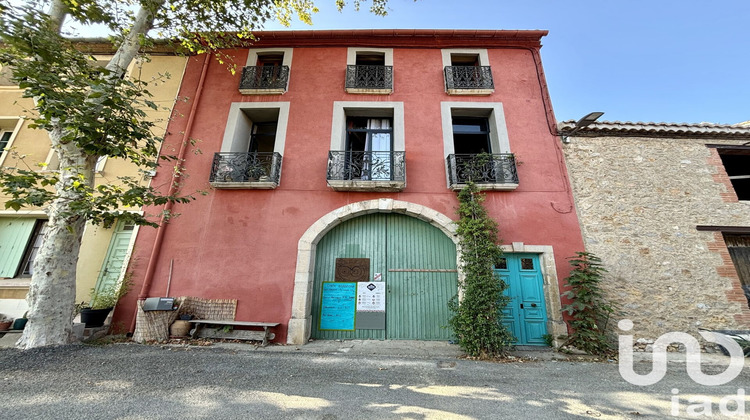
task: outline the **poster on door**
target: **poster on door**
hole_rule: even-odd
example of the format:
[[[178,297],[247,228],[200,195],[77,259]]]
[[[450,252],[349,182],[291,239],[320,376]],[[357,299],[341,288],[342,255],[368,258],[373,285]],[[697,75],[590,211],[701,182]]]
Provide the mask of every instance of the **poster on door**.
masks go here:
[[[351,331],[355,329],[355,316],[357,289],[357,283],[329,282],[323,282],[321,301],[320,321],[319,330],[340,330]]]
[[[386,301],[385,284],[382,282],[359,282],[357,288],[357,304],[356,308],[357,312],[385,312],[386,308],[385,299]]]

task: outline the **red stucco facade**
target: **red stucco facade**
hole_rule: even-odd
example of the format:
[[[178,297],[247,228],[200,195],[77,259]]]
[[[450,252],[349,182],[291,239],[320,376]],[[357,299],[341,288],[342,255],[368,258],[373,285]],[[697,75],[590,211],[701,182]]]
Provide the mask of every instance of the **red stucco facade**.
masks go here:
[[[206,190],[208,195],[195,194],[196,201],[172,209],[181,215],[157,229],[143,228],[139,231],[129,269],[135,282],[134,290],[118,307],[116,318],[130,326],[138,296],[165,296],[171,260],[174,260],[169,295],[238,300],[236,320],[280,322],[275,341],[286,342],[288,322],[291,318],[299,240],[310,227],[329,212],[352,203],[383,198],[418,204],[455,219],[456,193],[447,187],[441,102],[501,102],[510,149],[518,161],[519,186],[513,191],[487,191],[486,208],[499,223],[503,244],[550,245],[554,251],[556,278],[560,282],[570,273],[566,257],[584,249],[552,112],[539,56],[541,31],[290,31],[257,34],[259,39],[251,48],[293,48],[288,87],[282,95],[242,95],[238,90],[240,74],[231,74],[225,65],[205,55],[190,58],[179,95],[187,100],[178,102],[165,139],[163,154],[177,154],[184,137],[196,139],[201,153],[185,152],[182,193]],[[331,190],[326,181],[327,158],[331,145],[335,101],[402,102],[407,181],[401,192],[351,192]],[[220,152],[232,102],[284,102],[289,104],[281,180],[277,188],[266,190],[238,189],[212,189],[208,184],[214,152]],[[479,96],[456,96],[446,94],[441,48],[486,50],[494,81],[494,92]],[[393,92],[387,95],[348,94],[344,88],[348,47],[392,48]],[[168,187],[172,173],[166,167],[159,170],[151,185]],[[226,51],[244,66],[249,48]],[[155,215],[162,209],[146,209]],[[157,233],[163,236],[155,248]]]

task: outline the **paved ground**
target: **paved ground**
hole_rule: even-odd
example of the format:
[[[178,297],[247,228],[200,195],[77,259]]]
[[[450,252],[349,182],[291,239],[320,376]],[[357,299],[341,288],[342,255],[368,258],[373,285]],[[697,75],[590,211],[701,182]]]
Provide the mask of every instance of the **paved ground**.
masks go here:
[[[225,344],[207,347],[153,346],[122,344],[103,346],[78,345],[21,352],[14,349],[0,349],[0,419],[52,418],[57,419],[173,419],[232,418],[351,419],[479,419],[518,418],[541,419],[593,418],[612,419],[670,418],[672,409],[683,418],[694,412],[720,414],[720,399],[750,387],[750,369],[746,368],[736,380],[720,387],[705,387],[693,383],[686,374],[684,364],[677,359],[670,363],[666,377],[654,386],[642,387],[631,385],[620,377],[617,364],[556,360],[562,356],[549,352],[524,353],[537,359],[503,363],[481,362],[457,358],[458,348],[448,343],[372,341],[322,341],[303,346],[272,346],[260,348],[245,344]],[[726,358],[717,356],[703,369],[708,373],[719,373]],[[689,398],[710,398],[708,403],[690,408]],[[645,372],[649,364],[638,367]]]

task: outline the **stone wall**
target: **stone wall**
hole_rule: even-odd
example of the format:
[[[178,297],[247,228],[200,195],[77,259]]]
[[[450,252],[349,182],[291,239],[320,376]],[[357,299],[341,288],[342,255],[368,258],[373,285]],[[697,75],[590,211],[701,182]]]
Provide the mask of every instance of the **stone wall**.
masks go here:
[[[669,331],[683,331],[698,337],[697,329],[750,329],[750,311],[720,232],[697,231],[696,225],[750,226],[750,203],[737,200],[715,149],[707,148],[706,143],[742,144],[742,141],[730,141],[625,137],[578,137],[563,145],[587,252],[598,255],[609,272],[604,287],[607,295],[622,305],[623,312],[618,319],[629,318],[636,324],[631,332],[637,338],[652,340]]]

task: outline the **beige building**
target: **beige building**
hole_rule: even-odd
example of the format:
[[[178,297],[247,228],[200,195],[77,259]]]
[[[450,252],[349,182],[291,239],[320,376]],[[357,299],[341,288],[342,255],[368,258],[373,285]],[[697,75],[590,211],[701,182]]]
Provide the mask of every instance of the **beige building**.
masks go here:
[[[0,312],[14,316],[22,315],[26,307],[25,299],[30,281],[30,268],[44,232],[47,216],[43,209],[6,210],[4,205],[8,198],[0,192]],[[30,121],[25,118],[33,108],[33,100],[23,97],[23,91],[10,81],[6,69],[0,78],[0,162],[3,167],[30,167],[40,171],[56,171],[58,163],[46,131],[28,128]],[[137,228],[136,226],[117,223],[109,229],[92,225],[86,225],[77,266],[77,285],[76,298],[78,302],[88,300],[92,288],[116,282],[120,279],[127,264]],[[127,77],[148,81],[152,99],[160,106],[158,110],[148,110],[148,118],[155,122],[156,136],[163,136],[177,96],[186,62],[186,57],[177,56],[160,46],[150,53],[150,59],[142,62],[134,62],[128,70]],[[115,183],[120,176],[132,176],[144,183],[149,183],[151,179],[139,173],[134,165],[123,160],[103,157],[96,164],[96,183]],[[89,42],[81,45],[94,53],[98,60],[106,61],[112,45],[104,42]],[[141,211],[130,207],[127,211]],[[164,73],[170,73],[166,79]]]
[[[736,125],[599,122],[579,130],[572,137],[563,137],[565,154],[586,249],[600,257],[608,272],[604,286],[608,296],[622,305],[622,314],[616,319],[629,318],[636,324],[631,333],[647,342],[668,331],[682,331],[697,336],[697,329],[722,330],[749,330],[750,323],[750,125]],[[576,122],[569,121],[558,124],[562,133],[573,131]]]

